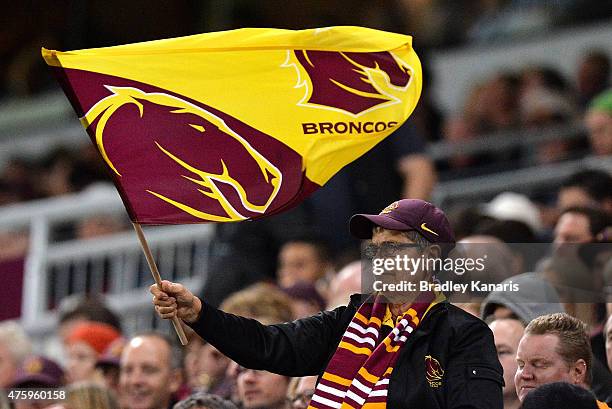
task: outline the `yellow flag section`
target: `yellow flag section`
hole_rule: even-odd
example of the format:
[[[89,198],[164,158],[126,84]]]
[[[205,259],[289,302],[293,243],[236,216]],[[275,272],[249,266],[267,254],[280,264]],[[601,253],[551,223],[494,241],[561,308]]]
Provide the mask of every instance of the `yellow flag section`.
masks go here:
[[[52,66],[119,77],[153,86],[204,104],[239,120],[287,145],[302,157],[302,167],[310,181],[322,185],[343,167],[366,152],[396,129],[413,111],[420,95],[422,84],[421,65],[411,45],[412,37],[359,27],[330,27],[298,31],[271,29],[242,29],[103,48],[62,52],[43,49],[43,55],[47,63]],[[142,98],[154,98],[142,90],[129,90]]]

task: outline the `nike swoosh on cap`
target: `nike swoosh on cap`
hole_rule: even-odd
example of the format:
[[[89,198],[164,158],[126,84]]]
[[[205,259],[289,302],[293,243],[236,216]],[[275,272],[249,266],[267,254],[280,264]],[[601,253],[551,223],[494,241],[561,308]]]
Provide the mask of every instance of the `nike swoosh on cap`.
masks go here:
[[[420,227],[424,230],[433,234],[437,236],[439,236],[438,233],[435,232],[427,227],[426,228],[426,223],[422,223]]]

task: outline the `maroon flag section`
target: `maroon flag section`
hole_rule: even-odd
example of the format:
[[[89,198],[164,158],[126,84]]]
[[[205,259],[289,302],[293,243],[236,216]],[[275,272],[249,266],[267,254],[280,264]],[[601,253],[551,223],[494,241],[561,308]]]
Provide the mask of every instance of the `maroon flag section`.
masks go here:
[[[149,85],[122,78],[79,70],[55,68],[65,91],[105,162],[122,197],[132,221],[144,224],[170,224],[237,221],[256,218],[275,213],[298,203],[319,186],[306,178],[302,169],[302,156],[281,142],[227,114],[181,95]]]
[[[385,80],[388,86],[399,88],[407,87],[411,78],[411,68],[405,65],[394,57],[390,52],[375,52],[365,53],[300,50],[294,52],[296,57],[308,74],[312,85],[312,91],[307,102],[312,104],[336,108],[354,115],[358,115],[381,104],[385,103],[394,99],[391,95],[386,94],[369,79],[368,70],[375,70],[385,74]]]

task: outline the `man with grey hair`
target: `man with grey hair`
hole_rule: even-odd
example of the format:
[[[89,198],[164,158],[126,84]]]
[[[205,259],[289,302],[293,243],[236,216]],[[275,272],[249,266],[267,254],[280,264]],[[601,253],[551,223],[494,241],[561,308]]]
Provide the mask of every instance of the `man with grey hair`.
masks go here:
[[[137,335],[130,339],[123,350],[120,361],[120,393],[126,409],[166,409],[171,407],[174,393],[179,389],[182,380],[181,371],[182,358],[180,352],[166,335],[160,333],[150,332]]]
[[[12,385],[18,368],[20,367],[25,359],[32,351],[30,340],[20,325],[12,321],[7,321],[0,324],[0,389],[7,388]]]

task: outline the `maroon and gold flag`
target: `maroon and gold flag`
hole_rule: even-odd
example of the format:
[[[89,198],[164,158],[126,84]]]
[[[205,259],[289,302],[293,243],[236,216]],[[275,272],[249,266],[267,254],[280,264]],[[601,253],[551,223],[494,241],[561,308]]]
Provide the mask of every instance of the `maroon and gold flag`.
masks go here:
[[[65,92],[112,175],[132,221],[142,224],[170,224],[239,221],[274,214],[298,203],[328,180],[343,167],[369,150],[403,123],[414,109],[421,91],[421,67],[408,36],[357,27],[332,27],[309,30],[243,29],[105,48],[60,52],[43,49],[43,57],[56,73]]]

